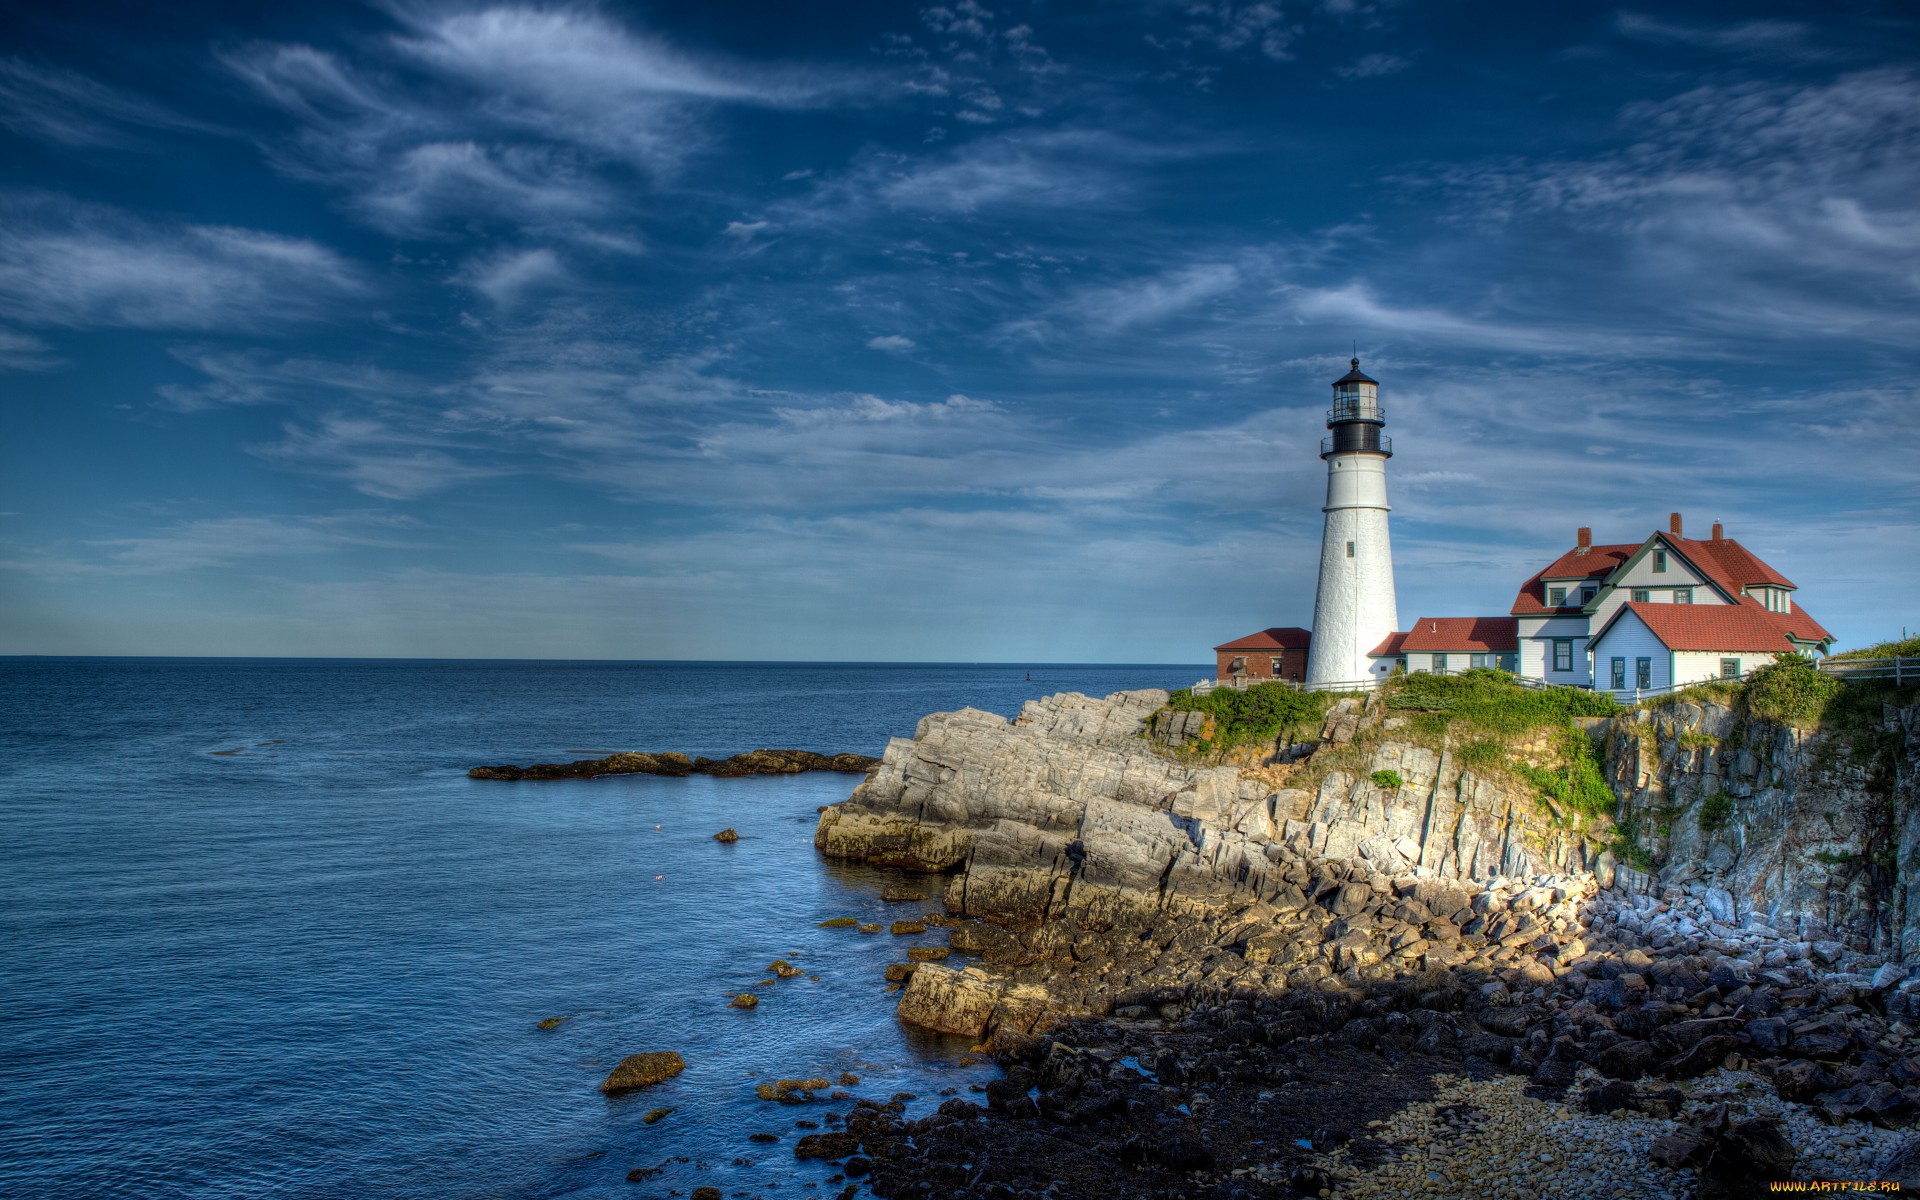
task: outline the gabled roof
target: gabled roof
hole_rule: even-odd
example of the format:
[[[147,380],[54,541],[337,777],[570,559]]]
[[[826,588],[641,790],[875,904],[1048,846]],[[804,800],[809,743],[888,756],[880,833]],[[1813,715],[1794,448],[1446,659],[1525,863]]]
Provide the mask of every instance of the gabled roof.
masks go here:
[[[1216,651],[1233,650],[1272,650],[1283,649],[1304,650],[1310,647],[1311,634],[1309,630],[1296,627],[1274,627],[1216,646]]]
[[[1369,652],[1368,657],[1379,657],[1394,656],[1403,652],[1408,634],[1403,632],[1395,632],[1390,634],[1377,646]]]
[[[1510,610],[1511,615],[1534,615],[1558,612],[1578,613],[1581,606],[1575,590],[1570,589],[1574,602],[1557,609],[1546,605],[1546,579],[1600,582],[1641,548],[1642,543],[1576,547],[1524,582]]]
[[[1717,541],[1679,538],[1663,536],[1687,558],[1710,572],[1716,571],[1738,586],[1769,585],[1791,589],[1796,586],[1735,540],[1723,538]]]
[[[1512,652],[1517,650],[1517,619],[1509,617],[1492,617],[1420,618],[1407,632],[1400,652]]]
[[[1596,645],[1629,612],[1638,617],[1663,645],[1674,651],[1714,652],[1718,651],[1784,653],[1794,649],[1782,624],[1771,618],[1791,615],[1769,613],[1755,605],[1693,605],[1634,601],[1621,606],[1589,642]]]

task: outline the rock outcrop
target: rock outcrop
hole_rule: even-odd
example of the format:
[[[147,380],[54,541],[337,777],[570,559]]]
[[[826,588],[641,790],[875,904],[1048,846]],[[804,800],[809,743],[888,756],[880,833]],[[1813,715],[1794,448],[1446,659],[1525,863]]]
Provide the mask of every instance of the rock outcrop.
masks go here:
[[[1158,751],[1141,733],[1168,698],[1163,691],[1136,691],[1097,700],[1073,693],[1029,702],[1014,721],[973,709],[926,717],[912,739],[893,739],[876,769],[846,802],[823,812],[814,843],[826,855],[918,870],[958,872],[944,895],[949,911],[1019,925],[1064,918],[1090,928],[1150,922],[1158,913],[1297,899],[1304,878],[1286,877],[1305,858],[1360,859],[1377,872],[1462,880],[1569,873],[1588,867],[1586,846],[1528,794],[1503,789],[1442,753],[1401,742],[1383,741],[1361,771],[1333,771],[1312,791],[1276,786],[1257,769],[1188,764]],[[1365,714],[1350,701],[1328,716],[1329,735],[1347,737]],[[1384,789],[1372,775],[1395,772],[1402,786]]]
[[[873,757],[855,754],[825,755],[810,751],[786,749],[760,749],[718,760],[672,752],[625,752],[598,759],[561,764],[538,763],[523,767],[512,764],[474,767],[467,773],[471,779],[517,781],[526,780],[584,779],[614,775],[637,774],[674,777],[702,774],[720,777],[795,774],[810,771],[865,773],[878,763]]]

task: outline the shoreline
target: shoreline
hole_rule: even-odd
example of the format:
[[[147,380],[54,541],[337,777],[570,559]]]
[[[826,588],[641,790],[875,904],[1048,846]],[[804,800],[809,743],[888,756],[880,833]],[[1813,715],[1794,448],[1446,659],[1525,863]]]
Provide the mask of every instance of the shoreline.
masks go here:
[[[1221,1200],[1308,1195],[1360,1200],[1406,1194],[1720,1199],[1764,1193],[1773,1180],[1887,1179],[1920,1189],[1920,975],[1859,937],[1803,919],[1776,930],[1751,911],[1736,921],[1721,889],[1653,877],[1554,847],[1546,819],[1439,756],[1376,740],[1403,719],[1353,704],[1329,712],[1320,743],[1333,754],[1372,735],[1376,780],[1327,772],[1317,794],[1288,790],[1288,771],[1195,765],[1142,743],[1165,693],[1119,693],[1100,702],[1072,694],[1031,702],[1013,722],[973,710],[926,717],[912,742],[898,741],[847,802],[822,811],[815,846],[829,857],[944,872],[949,946],[981,955],[979,966],[901,963],[900,1020],[976,1038],[1007,1070],[980,1106],[962,1099],[913,1122],[864,1101],[849,1123],[877,1196],[1118,1200],[1176,1195]],[[1410,791],[1426,825],[1405,833],[1394,806]],[[1649,726],[1623,748],[1641,762],[1656,749]]]

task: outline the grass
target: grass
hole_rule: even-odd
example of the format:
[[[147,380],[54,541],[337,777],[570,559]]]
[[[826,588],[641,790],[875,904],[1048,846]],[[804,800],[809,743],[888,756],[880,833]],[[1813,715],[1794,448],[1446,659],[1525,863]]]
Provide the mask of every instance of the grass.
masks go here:
[[[1372,773],[1371,780],[1378,787],[1388,790],[1396,790],[1403,786],[1403,779],[1397,772],[1389,769],[1382,769]]]
[[[1679,732],[1678,742],[1685,749],[1693,751],[1708,749],[1717,749],[1720,745],[1720,740],[1714,736],[1691,729],[1684,729]]]
[[[1317,732],[1329,705],[1337,696],[1331,693],[1299,691],[1280,683],[1265,683],[1242,689],[1222,687],[1202,695],[1183,688],[1169,697],[1168,709],[1201,712],[1213,718],[1213,736],[1196,743],[1194,748],[1202,753],[1228,750],[1244,745],[1272,743],[1284,732],[1298,737]]]

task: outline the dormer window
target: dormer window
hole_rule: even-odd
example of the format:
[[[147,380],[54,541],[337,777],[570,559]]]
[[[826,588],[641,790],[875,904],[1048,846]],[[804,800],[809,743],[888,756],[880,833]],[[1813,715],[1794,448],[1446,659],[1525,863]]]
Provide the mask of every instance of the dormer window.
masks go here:
[[[1653,572],[1658,573],[1663,573],[1667,571],[1667,552],[1663,549],[1656,548],[1653,552]]]
[[[1593,601],[1597,594],[1597,585],[1589,585],[1582,588],[1580,594],[1581,603],[1584,605]]]
[[[1548,588],[1548,606],[1557,608],[1565,605],[1568,589],[1562,586]]]

